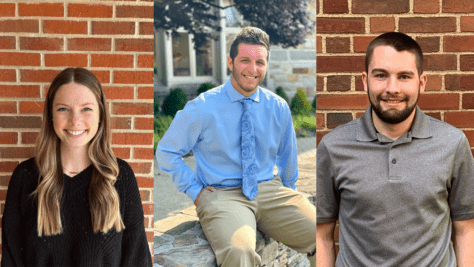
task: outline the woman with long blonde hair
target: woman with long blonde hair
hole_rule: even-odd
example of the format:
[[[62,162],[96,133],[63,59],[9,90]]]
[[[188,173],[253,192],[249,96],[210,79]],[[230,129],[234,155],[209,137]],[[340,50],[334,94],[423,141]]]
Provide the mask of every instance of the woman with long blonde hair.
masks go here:
[[[2,222],[2,267],[15,266],[153,266],[144,228],[144,219],[142,205],[136,180],[133,171],[125,161],[116,158],[111,148],[110,120],[104,92],[98,79],[88,70],[81,68],[67,68],[57,75],[50,86],[44,105],[43,122],[36,144],[35,156],[19,164],[12,175],[7,194]]]

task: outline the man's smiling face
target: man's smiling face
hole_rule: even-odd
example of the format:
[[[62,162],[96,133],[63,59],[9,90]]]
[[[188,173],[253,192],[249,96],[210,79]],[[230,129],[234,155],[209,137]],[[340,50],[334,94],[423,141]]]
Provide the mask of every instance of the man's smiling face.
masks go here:
[[[233,62],[230,56],[228,58],[228,68],[232,71],[231,80],[232,86],[244,96],[249,96],[255,92],[259,85],[264,79],[268,66],[267,58],[268,54],[267,49],[263,46],[242,43],[238,45],[238,53]]]

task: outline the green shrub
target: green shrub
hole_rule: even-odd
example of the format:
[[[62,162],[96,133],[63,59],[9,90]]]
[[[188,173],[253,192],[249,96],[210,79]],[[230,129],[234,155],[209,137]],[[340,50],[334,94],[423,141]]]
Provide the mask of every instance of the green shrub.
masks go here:
[[[154,118],[154,138],[155,150],[158,143],[161,139],[168,129],[174,117],[170,116],[158,116]]]
[[[281,87],[278,87],[276,90],[276,94],[281,97],[289,104],[289,100],[287,95],[285,93]]]
[[[211,89],[215,87],[216,87],[216,85],[209,83],[205,83],[201,84],[197,92],[197,96],[198,95]]]
[[[307,116],[301,115],[293,116],[293,124],[295,131],[302,129],[310,131],[316,131],[316,118],[313,113],[313,115]]]
[[[316,96],[315,96],[313,101],[312,104],[313,111],[316,112]]]
[[[182,89],[181,88],[177,88],[171,90],[169,95],[164,99],[162,106],[162,111],[165,116],[170,116],[174,117],[178,111],[183,109],[187,102],[187,98]]]
[[[309,115],[309,111],[311,110],[311,106],[309,102],[308,102],[306,98],[306,95],[303,90],[304,89],[298,88],[296,93],[291,102],[290,107],[290,108],[294,115]]]
[[[159,97],[158,99],[155,95],[154,98],[154,114],[158,114],[159,112]]]

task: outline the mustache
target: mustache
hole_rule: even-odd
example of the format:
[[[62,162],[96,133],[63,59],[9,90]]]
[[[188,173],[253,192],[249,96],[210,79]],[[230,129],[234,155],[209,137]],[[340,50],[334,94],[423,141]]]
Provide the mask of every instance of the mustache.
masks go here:
[[[383,100],[385,101],[387,100],[408,101],[408,97],[407,96],[401,97],[403,96],[388,94],[383,94],[385,95],[380,95],[376,98],[379,100]]]

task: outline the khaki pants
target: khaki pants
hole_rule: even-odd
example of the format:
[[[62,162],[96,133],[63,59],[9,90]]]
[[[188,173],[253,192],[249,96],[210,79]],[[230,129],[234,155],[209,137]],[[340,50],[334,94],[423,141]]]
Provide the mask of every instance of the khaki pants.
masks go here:
[[[199,199],[199,205],[196,210],[203,230],[215,254],[218,266],[240,267],[255,266],[260,264],[260,256],[255,252],[256,244],[256,227],[265,234],[295,250],[301,253],[308,254],[314,253],[316,248],[316,216],[315,207],[299,193],[289,188],[283,186],[280,178],[277,176],[271,181],[259,183],[257,196],[251,201],[243,195],[241,187],[227,188],[216,188],[215,192],[204,190]],[[311,266],[315,266],[315,254],[307,257],[311,262]]]

